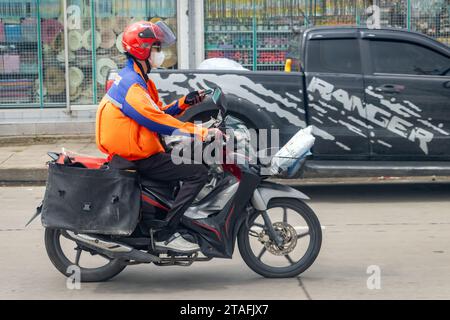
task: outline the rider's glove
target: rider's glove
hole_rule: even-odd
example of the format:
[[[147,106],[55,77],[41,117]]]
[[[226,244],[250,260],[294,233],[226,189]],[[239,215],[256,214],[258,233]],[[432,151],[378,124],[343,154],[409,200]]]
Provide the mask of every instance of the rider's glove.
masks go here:
[[[185,103],[191,106],[201,103],[205,98],[205,92],[204,90],[200,90],[198,91],[194,91],[189,93],[185,98]]]

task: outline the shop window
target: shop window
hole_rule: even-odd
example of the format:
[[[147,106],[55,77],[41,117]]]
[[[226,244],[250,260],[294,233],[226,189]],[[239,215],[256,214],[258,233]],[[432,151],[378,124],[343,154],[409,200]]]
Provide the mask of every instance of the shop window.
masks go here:
[[[44,1],[40,1],[40,22],[41,33],[40,37],[42,52],[42,65],[43,79],[41,92],[44,104],[55,104],[64,105],[66,100],[65,62],[64,47],[64,25],[63,18],[62,1],[58,0],[48,0]]]
[[[38,9],[35,0],[0,0],[0,106],[33,104],[46,106],[66,104],[65,66],[63,0],[42,0]],[[126,61],[121,44],[121,34],[128,24],[141,20],[153,21],[164,20],[176,32],[176,0],[128,0],[67,0],[68,21],[67,25],[69,50],[68,50],[70,102],[75,105],[96,104],[104,95],[105,78],[110,68],[122,68]],[[165,49],[166,59],[163,68],[177,68],[177,44]],[[40,26],[41,32],[37,31]]]
[[[221,0],[217,1],[205,0],[205,59],[226,58],[238,62],[243,67],[249,70],[260,71],[283,71],[290,42],[294,36],[292,29],[294,25],[305,25],[305,19],[302,13],[304,8],[299,0],[289,1],[269,0],[255,1],[239,0]]]
[[[39,86],[38,79],[38,63],[37,22],[35,18],[36,12],[35,1],[0,0],[0,105],[18,105],[38,103],[39,99],[38,90]]]
[[[136,0],[132,1],[114,0],[101,0],[97,2],[96,13],[96,25],[97,29],[100,33],[101,42],[97,52],[96,63],[97,61],[97,73],[96,78],[98,91],[97,94],[97,101],[101,100],[105,92],[105,82],[107,74],[110,68],[121,68],[125,65],[126,61],[121,44],[122,33],[127,25],[137,21],[144,20],[154,22],[162,20],[177,34],[176,4],[176,0]],[[177,56],[177,44],[173,44],[170,48],[163,48],[166,58],[161,68],[177,68],[178,57]]]

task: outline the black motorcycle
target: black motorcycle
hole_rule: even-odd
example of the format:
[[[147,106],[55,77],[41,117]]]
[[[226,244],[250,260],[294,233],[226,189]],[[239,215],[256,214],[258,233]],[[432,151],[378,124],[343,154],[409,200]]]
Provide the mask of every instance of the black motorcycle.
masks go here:
[[[94,233],[82,233],[75,230],[46,227],[45,232],[45,245],[49,258],[57,269],[66,276],[71,276],[71,266],[79,267],[82,282],[94,282],[105,281],[117,275],[128,265],[152,263],[159,266],[191,266],[194,262],[208,261],[214,258],[232,258],[236,241],[241,255],[246,264],[257,273],[265,277],[274,278],[295,277],[309,268],[314,262],[320,251],[322,235],[320,222],[314,212],[304,201],[310,199],[305,194],[291,187],[266,180],[269,176],[262,173],[268,166],[257,162],[243,161],[239,163],[209,164],[209,180],[192,205],[183,216],[179,232],[197,242],[202,250],[188,255],[175,252],[160,250],[154,246],[154,234],[167,226],[167,221],[163,218],[169,209],[179,187],[146,179],[140,179],[140,213],[135,230],[129,235],[101,235]],[[218,108],[218,116],[208,125],[222,130],[229,129],[239,131],[239,140],[249,140],[249,132],[239,120],[227,114],[226,98],[218,87],[214,92],[212,97]],[[91,169],[99,168],[106,163],[105,159],[55,153],[49,153],[54,163],[69,164]],[[173,148],[179,141],[171,136],[167,141],[168,148]],[[40,214],[41,205],[36,214],[31,221]],[[226,156],[230,156],[230,151],[226,150]]]

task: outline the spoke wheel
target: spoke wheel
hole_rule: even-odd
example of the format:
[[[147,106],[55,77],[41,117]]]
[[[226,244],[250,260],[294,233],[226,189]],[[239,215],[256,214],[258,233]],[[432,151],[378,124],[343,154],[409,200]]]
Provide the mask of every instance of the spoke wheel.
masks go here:
[[[270,236],[268,227],[265,223],[261,213],[255,213],[249,218],[248,225],[243,224],[239,232],[238,239],[239,249],[244,260],[251,269],[260,274],[266,277],[291,277],[296,276],[309,268],[315,260],[320,250],[322,238],[320,222],[310,207],[298,200],[290,199],[277,199],[270,202],[266,212],[272,224],[272,227],[282,240],[282,244],[277,244]]]
[[[64,233],[56,229],[45,229],[45,244],[48,256],[53,264],[60,272],[66,276],[71,276],[74,271],[74,267],[79,267],[81,282],[99,282],[108,280],[121,272],[127,266],[124,262],[117,259],[112,259],[101,255],[64,236]]]

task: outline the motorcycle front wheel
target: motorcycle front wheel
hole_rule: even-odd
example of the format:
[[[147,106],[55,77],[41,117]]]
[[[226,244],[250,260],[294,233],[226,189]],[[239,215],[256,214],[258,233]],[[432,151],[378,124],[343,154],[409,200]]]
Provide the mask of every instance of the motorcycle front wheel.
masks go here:
[[[57,270],[67,277],[73,276],[75,270],[79,270],[80,282],[101,282],[106,281],[117,275],[125,269],[126,265],[123,261],[102,256],[86,248],[84,248],[74,241],[65,237],[62,231],[57,229],[53,229],[45,228],[45,245],[48,256]],[[82,254],[87,257],[81,259]]]
[[[312,209],[301,200],[287,199],[275,199],[270,202],[266,211],[274,229],[283,239],[282,245],[277,245],[270,237],[266,223],[261,212],[256,212],[249,217],[248,223],[244,222],[241,227],[238,234],[238,245],[241,256],[247,265],[255,272],[267,278],[286,278],[295,277],[307,270],[313,263],[317,257],[321,248],[322,234],[320,222]]]

